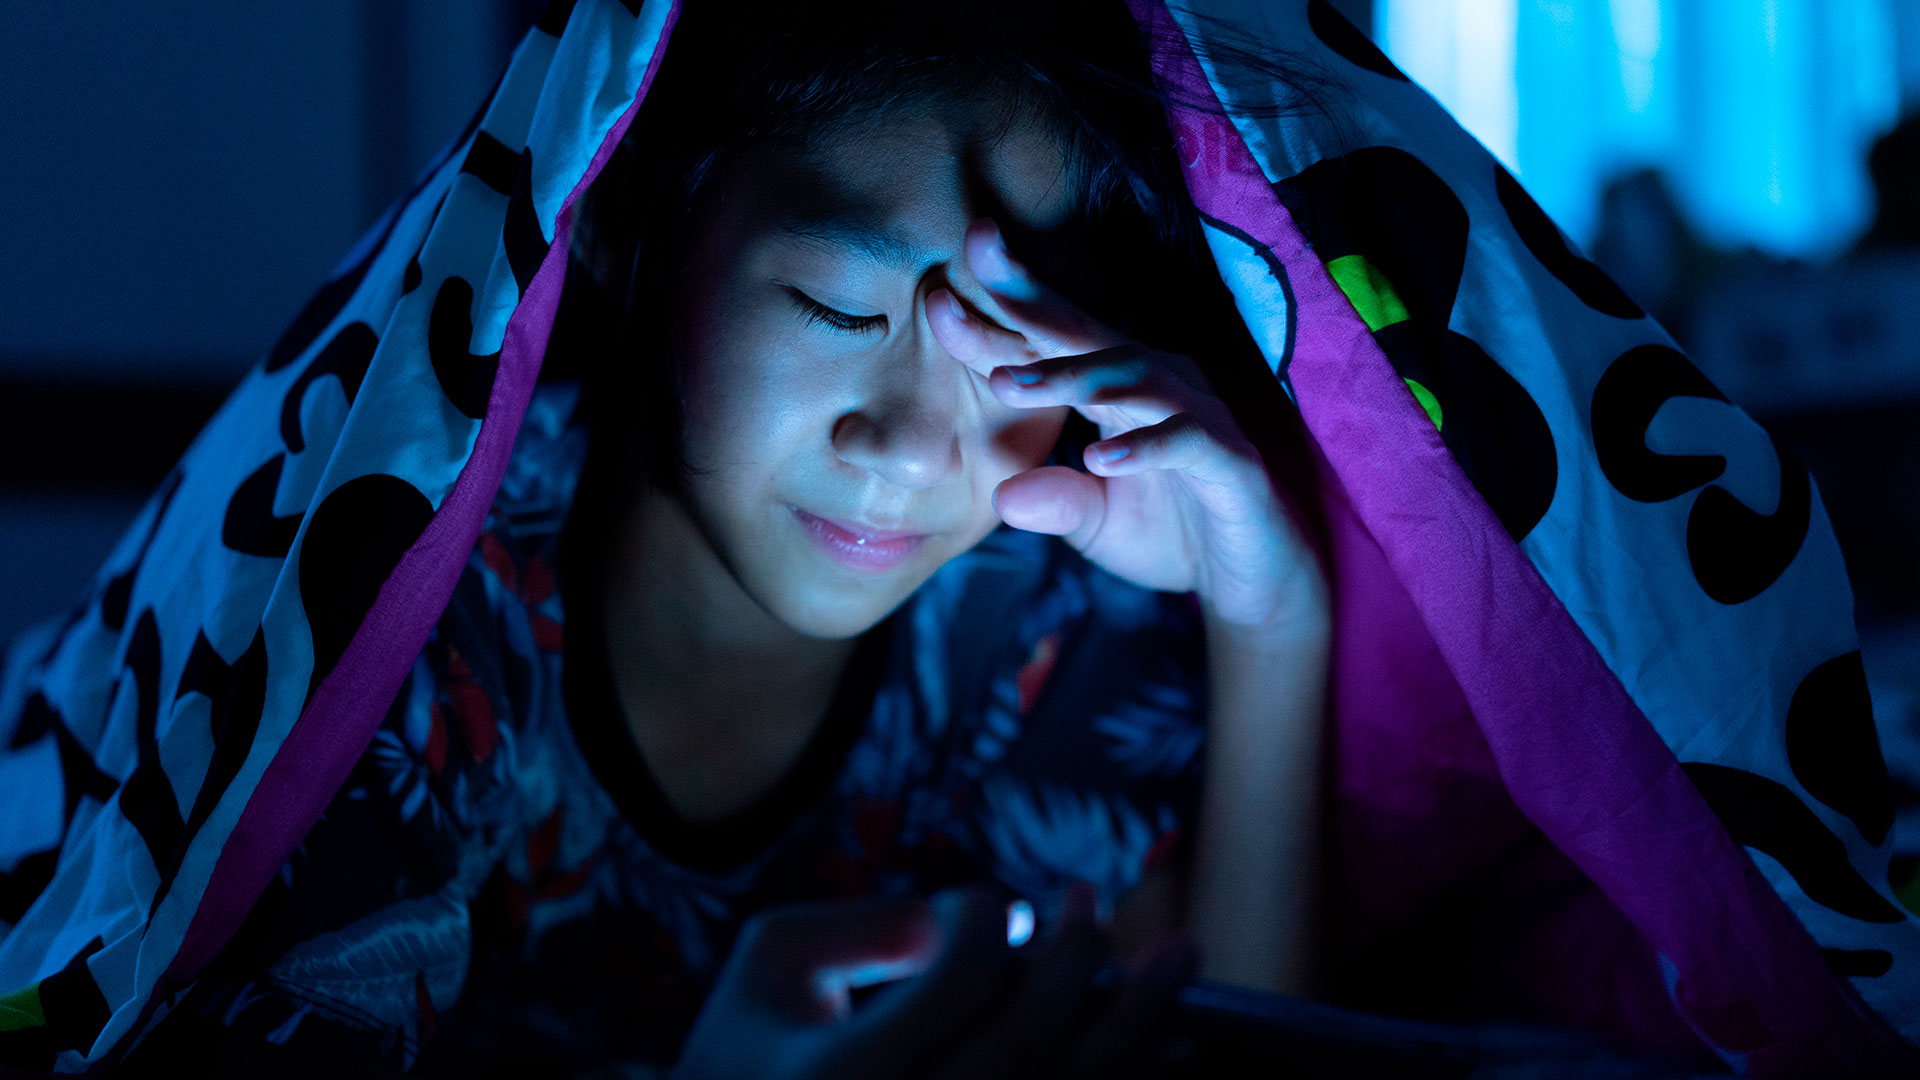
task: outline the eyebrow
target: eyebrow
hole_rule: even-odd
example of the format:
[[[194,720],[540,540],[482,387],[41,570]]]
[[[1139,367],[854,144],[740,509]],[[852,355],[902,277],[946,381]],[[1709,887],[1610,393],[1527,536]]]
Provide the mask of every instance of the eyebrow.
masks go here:
[[[839,212],[819,215],[793,215],[780,220],[779,227],[781,232],[802,238],[845,247],[870,260],[915,272],[939,260],[908,239],[866,215],[852,212]]]

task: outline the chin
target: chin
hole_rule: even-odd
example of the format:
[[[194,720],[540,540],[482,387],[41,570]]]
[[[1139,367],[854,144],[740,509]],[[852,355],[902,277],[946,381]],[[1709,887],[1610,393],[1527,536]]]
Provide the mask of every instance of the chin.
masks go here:
[[[796,633],[823,640],[844,640],[859,636],[885,620],[911,593],[911,589],[896,594],[897,590],[864,590],[859,592],[822,583],[810,588],[796,588],[789,578],[781,590],[763,598],[762,603],[772,614]]]

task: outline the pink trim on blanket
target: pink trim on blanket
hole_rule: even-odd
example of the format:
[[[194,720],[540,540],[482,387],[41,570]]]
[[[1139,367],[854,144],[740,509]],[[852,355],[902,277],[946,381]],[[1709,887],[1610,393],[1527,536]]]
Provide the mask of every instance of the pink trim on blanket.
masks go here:
[[[333,671],[325,677],[266,770],[221,853],[182,944],[153,998],[192,979],[223,948],[286,858],[317,819],[372,738],[457,583],[504,472],[543,359],[564,280],[573,208],[580,194],[603,167],[633,119],[660,64],[680,8],[674,0],[633,103],[615,123],[556,217],[554,241],[508,322],[488,407],[474,448],[451,491],[414,545],[405,553]]]
[[[1714,816],[1666,746],[1533,566],[1477,493],[1276,196],[1238,132],[1226,117],[1177,106],[1169,112],[1196,206],[1270,247],[1291,278],[1299,335],[1288,372],[1308,428],[1328,457],[1354,509],[1386,555],[1467,696],[1514,801],[1602,890],[1675,967],[1680,977],[1673,994],[1695,1029],[1727,1050],[1747,1054],[1747,1067],[1757,1074],[1851,1073],[1912,1050],[1893,1038],[1824,964],[1817,946]],[[1183,44],[1155,52],[1155,73],[1191,100],[1219,103],[1185,38],[1163,6],[1153,0],[1128,0],[1136,19],[1155,40]]]

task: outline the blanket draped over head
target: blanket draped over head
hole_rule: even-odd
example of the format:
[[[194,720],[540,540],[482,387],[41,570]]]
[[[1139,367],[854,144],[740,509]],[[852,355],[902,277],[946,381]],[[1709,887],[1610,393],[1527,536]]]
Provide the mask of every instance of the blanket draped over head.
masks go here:
[[[1358,952],[1469,882],[1523,877],[1510,854],[1530,836],[1577,887],[1554,901],[1475,909],[1500,916],[1486,947],[1517,991],[1563,1016],[1632,1033],[1679,1024],[1747,1072],[1840,1074],[1902,1061],[1920,1038],[1920,929],[1888,885],[1892,813],[1839,551],[1808,473],[1698,373],[1652,320],[1573,248],[1509,173],[1322,0],[1126,0],[1152,33],[1186,181],[1224,281],[1309,431],[1337,608],[1330,711],[1332,852],[1340,937]],[[557,5],[529,32],[475,124],[369,232],[182,457],[69,618],[13,641],[0,672],[0,1062],[72,1072],[110,1060],[159,1019],[220,950],[360,757],[454,587],[501,477],[550,338],[577,200],[631,123],[670,39],[679,0],[580,0]],[[1284,89],[1209,60],[1208,35],[1229,32],[1327,73],[1327,111],[1271,120]],[[1635,1002],[1624,988],[1643,970],[1667,999]]]

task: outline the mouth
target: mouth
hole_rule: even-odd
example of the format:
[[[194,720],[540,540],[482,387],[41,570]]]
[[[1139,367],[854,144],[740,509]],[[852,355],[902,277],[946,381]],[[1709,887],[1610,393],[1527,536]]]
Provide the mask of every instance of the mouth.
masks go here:
[[[879,572],[894,568],[912,555],[931,534],[921,534],[900,530],[879,529],[860,523],[818,516],[796,507],[790,507],[799,523],[816,545],[842,565],[861,570]]]

